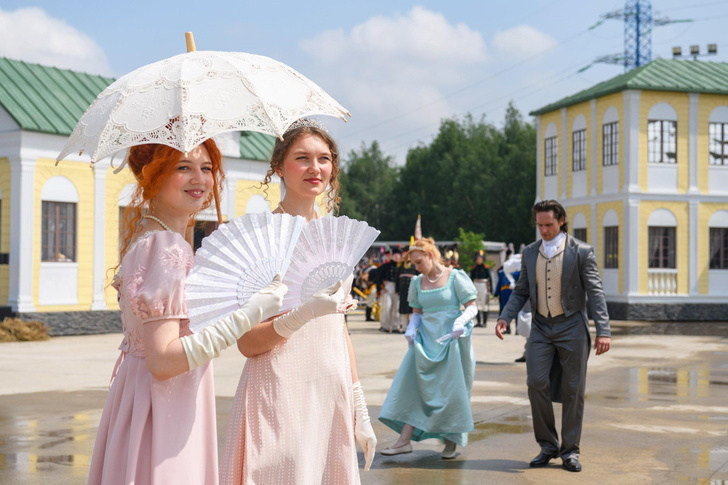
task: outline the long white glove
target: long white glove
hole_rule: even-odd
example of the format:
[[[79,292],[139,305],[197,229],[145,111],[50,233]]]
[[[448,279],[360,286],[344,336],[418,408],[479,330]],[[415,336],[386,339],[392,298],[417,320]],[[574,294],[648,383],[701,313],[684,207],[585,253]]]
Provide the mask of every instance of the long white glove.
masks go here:
[[[340,280],[330,287],[316,293],[299,307],[273,320],[273,327],[276,332],[284,338],[288,338],[309,321],[315,318],[335,313],[337,313],[344,299],[345,293],[342,280]]]
[[[461,315],[455,319],[453,325],[452,338],[457,339],[464,333],[466,324],[476,316],[478,312],[477,305],[468,305],[465,309]]]
[[[410,345],[414,344],[414,338],[419,327],[421,323],[422,315],[419,313],[413,312],[404,335]]]
[[[361,385],[359,381],[353,384],[353,397],[355,413],[355,436],[365,455],[365,471],[369,470],[375,455],[377,440],[372,427]]]
[[[219,356],[222,350],[236,343],[239,338],[253,326],[276,314],[280,308],[287,288],[282,282],[282,277],[279,273],[270,284],[251,297],[247,302],[229,316],[204,328],[200,332],[180,338],[187,358],[189,369],[191,370],[204,364],[210,360]]]

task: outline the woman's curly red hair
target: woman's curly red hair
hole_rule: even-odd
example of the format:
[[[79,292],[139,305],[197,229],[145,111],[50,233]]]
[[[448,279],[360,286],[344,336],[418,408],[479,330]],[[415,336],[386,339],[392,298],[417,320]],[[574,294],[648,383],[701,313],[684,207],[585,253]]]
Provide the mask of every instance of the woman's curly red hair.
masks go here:
[[[162,188],[167,178],[175,169],[183,153],[169,146],[158,144],[146,144],[130,147],[127,162],[137,181],[137,188],[132,196],[131,203],[125,208],[122,218],[122,236],[120,257],[123,258],[146,209]],[[213,191],[204,202],[200,210],[207,209],[214,202],[219,215],[220,211],[219,193],[222,189],[225,177],[222,168],[222,156],[216,144],[211,138],[202,143],[209,153],[212,164]],[[194,216],[189,222],[194,225]]]

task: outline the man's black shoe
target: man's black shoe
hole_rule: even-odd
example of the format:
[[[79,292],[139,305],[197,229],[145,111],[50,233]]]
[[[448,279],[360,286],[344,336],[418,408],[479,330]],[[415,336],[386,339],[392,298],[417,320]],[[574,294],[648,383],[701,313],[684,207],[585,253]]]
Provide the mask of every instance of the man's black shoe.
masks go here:
[[[557,454],[550,454],[542,452],[530,462],[529,466],[535,468],[543,467],[547,466],[550,461],[558,456]]]
[[[526,362],[526,358],[524,354],[522,357],[515,359],[515,362],[521,363]]]
[[[568,471],[575,472],[580,472],[582,469],[577,457],[571,456],[571,457],[564,459],[561,467]]]

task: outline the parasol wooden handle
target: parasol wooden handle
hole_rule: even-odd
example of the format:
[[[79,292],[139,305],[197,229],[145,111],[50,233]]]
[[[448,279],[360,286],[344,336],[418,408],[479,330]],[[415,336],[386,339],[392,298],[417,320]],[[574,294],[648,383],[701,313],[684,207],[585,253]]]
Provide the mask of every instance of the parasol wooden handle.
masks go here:
[[[193,34],[192,32],[186,32],[185,35],[187,47],[187,52],[191,52],[196,51],[196,49]]]

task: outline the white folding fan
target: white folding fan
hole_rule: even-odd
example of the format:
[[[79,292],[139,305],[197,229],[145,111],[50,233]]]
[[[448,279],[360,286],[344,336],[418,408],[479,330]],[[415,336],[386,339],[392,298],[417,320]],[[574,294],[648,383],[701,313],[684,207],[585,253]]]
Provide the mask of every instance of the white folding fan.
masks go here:
[[[294,248],[305,225],[305,218],[286,214],[259,213],[241,216],[223,225],[203,240],[202,246],[196,253],[193,267],[185,281],[186,301],[191,331],[196,332],[235,311],[254,294],[269,284],[277,273],[285,274],[291,261]]]
[[[315,293],[332,285],[339,280],[344,280],[352,273],[355,266],[381,232],[364,222],[342,216],[338,217],[325,217],[308,222],[301,233],[293,253],[291,261],[282,281],[289,287],[280,311],[290,310],[298,306]]]

